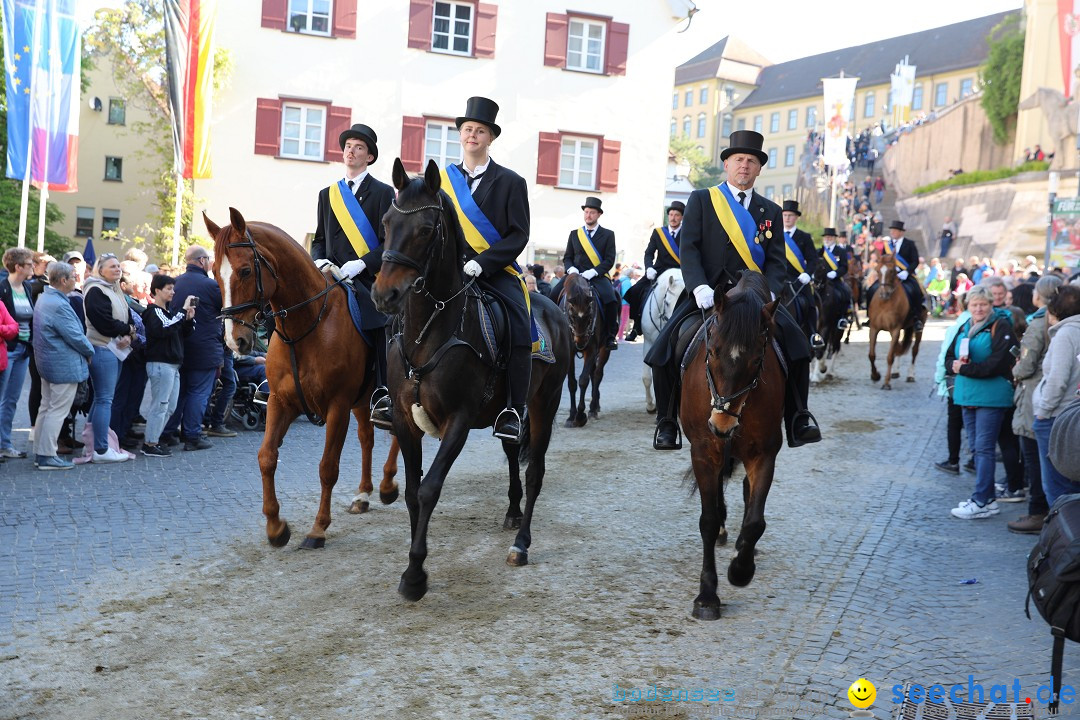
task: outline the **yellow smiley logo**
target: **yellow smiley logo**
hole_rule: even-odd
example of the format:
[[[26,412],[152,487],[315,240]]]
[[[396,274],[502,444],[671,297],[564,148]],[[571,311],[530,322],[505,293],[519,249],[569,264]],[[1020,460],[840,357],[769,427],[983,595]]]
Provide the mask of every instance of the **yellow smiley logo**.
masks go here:
[[[860,709],[866,709],[872,705],[876,697],[876,688],[872,683],[864,678],[860,678],[849,687],[848,694],[849,700],[854,707]]]

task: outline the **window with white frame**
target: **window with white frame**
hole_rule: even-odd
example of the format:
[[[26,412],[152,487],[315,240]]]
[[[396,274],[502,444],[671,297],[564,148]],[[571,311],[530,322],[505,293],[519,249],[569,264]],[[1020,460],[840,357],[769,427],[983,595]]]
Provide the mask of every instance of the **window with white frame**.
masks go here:
[[[782,194],[784,198],[792,198],[793,188],[791,184],[785,184],[782,188]]]
[[[790,145],[785,147],[785,156],[784,165],[787,167],[793,166],[795,162],[795,145]]]
[[[670,137],[673,138],[677,135],[677,120],[672,117],[670,125]]]
[[[923,84],[916,84],[914,87],[911,106],[912,110],[923,110]]]
[[[688,138],[690,137],[691,119],[689,115],[685,115],[683,119],[682,128],[682,135]]]
[[[330,36],[331,29],[332,0],[289,0],[289,28],[295,32]]]
[[[775,133],[779,132],[780,128],[780,112],[773,112],[770,116],[770,132]]]
[[[973,79],[968,78],[961,80],[960,85],[960,98],[963,98],[973,93]]]
[[[693,103],[693,90],[686,90],[684,96],[684,107],[690,107]]]
[[[596,188],[598,141],[592,138],[563,137],[561,143],[559,174],[559,187],[592,190]]]
[[[678,107],[678,93],[676,92],[677,93],[673,93],[672,102],[672,109],[677,109]]]
[[[102,232],[115,231],[119,229],[120,215],[120,209],[102,209]]]
[[[753,120],[753,130],[761,134],[763,126],[763,115],[756,115]]]
[[[942,82],[935,85],[935,94],[934,103],[935,107],[944,106],[947,102],[947,95],[948,87],[947,82]]]
[[[707,122],[707,117],[705,113],[699,113],[697,120],[697,138],[703,138],[705,137]]]
[[[864,118],[870,118],[875,116],[875,92],[867,92],[864,98]]]
[[[427,121],[425,131],[425,154],[424,161],[425,167],[428,160],[434,160],[441,169],[461,161],[461,148],[459,131],[454,124],[445,122]]]
[[[778,148],[770,148],[767,153],[768,157],[767,168],[775,168],[777,165],[777,160]]]
[[[285,103],[282,108],[281,156],[300,159],[323,160],[324,148],[326,107]]]
[[[739,118],[736,122],[736,130],[745,130],[746,126],[746,122],[745,118]],[[731,133],[727,133],[724,135],[728,135]]]
[[[806,119],[805,123],[806,127],[811,129],[816,126],[816,115],[817,105],[812,105],[807,107],[806,112]]]
[[[787,130],[796,130],[798,121],[798,109],[790,109],[788,113],[788,117]]]
[[[765,197],[771,201],[775,199],[775,186],[765,186]]]
[[[95,217],[95,208],[80,206],[77,208],[75,232],[75,237],[88,237],[94,235]]]
[[[732,132],[732,126],[733,118],[732,114],[729,112],[722,115],[722,128],[721,133],[724,138],[729,137]]]
[[[474,6],[470,3],[448,2],[437,1],[434,5],[432,40],[432,51],[469,55],[472,51],[473,19]]]
[[[568,26],[566,67],[570,69],[599,73],[604,73],[604,52],[606,24],[582,19],[571,18]]]
[[[708,101],[708,87],[702,87],[699,91],[699,103],[705,105]]]

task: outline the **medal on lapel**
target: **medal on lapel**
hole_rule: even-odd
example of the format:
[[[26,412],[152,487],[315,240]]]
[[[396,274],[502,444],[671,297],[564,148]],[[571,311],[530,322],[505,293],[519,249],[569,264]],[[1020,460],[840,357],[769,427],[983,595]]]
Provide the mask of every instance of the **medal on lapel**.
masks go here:
[[[765,224],[765,239],[771,239],[772,237],[771,224],[771,220],[766,220],[764,226]]]

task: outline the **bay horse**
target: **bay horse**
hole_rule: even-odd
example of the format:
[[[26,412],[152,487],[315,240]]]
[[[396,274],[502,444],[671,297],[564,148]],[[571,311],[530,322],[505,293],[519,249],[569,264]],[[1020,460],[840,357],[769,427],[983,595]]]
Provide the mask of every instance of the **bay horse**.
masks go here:
[[[846,299],[827,277],[829,267],[824,263],[820,263],[815,271],[813,281],[816,296],[820,304],[817,330],[824,342],[823,346],[813,349],[810,380],[816,383],[833,376],[833,368],[841,348],[844,330],[839,327],[839,322],[847,316],[848,310]]]
[[[859,309],[864,297],[864,268],[860,253],[851,252],[848,259],[848,271],[843,280],[848,286],[851,292],[852,303],[851,308],[852,321],[849,325],[844,340],[845,345],[849,343],[852,329],[861,329],[862,325],[859,316]]]
[[[230,207],[230,224],[220,227],[203,214],[204,223],[214,241],[214,273],[222,293],[226,344],[234,351],[244,355],[252,350],[257,326],[272,318],[275,326],[266,357],[266,374],[270,390],[263,441],[258,454],[263,486],[263,504],[268,542],[275,547],[284,547],[292,535],[288,524],[279,514],[280,508],[275,491],[275,477],[280,446],[291,424],[302,413],[316,424],[327,424],[320,470],[321,497],[314,523],[301,545],[306,549],[323,548],[330,519],[330,495],[338,479],[340,456],[348,430],[350,409],[357,419],[362,455],[361,482],[349,508],[351,514],[367,512],[372,485],[372,455],[375,431],[369,419],[368,400],[374,386],[374,374],[368,371],[371,351],[352,323],[347,306],[347,287],[327,281],[301,246],[281,229],[263,222],[247,222],[238,210]],[[379,489],[381,502],[388,505],[397,499],[397,441],[392,440]]]
[[[871,368],[871,381],[877,382],[882,378],[876,367],[876,345],[878,333],[883,330],[889,332],[891,337],[887,361],[888,365],[882,390],[891,390],[891,379],[899,377],[899,373],[893,373],[894,361],[905,354],[910,348],[912,360],[906,382],[915,382],[914,369],[923,331],[916,332],[913,324],[908,321],[909,301],[897,273],[895,255],[883,254],[876,266],[880,286],[868,304],[869,348],[868,356]],[[924,307],[921,311],[924,322],[927,314]]]
[[[402,332],[394,338],[388,368],[395,434],[400,442],[406,474],[405,497],[412,527],[408,566],[402,575],[397,591],[410,601],[419,601],[428,592],[427,575],[423,565],[428,553],[427,538],[432,515],[450,469],[463,448],[471,428],[488,428],[506,405],[506,376],[485,351],[474,279],[463,279],[462,257],[467,245],[453,202],[442,188],[439,167],[430,160],[422,177],[410,178],[398,158],[393,167],[393,181],[399,195],[383,219],[386,232],[382,267],[372,291],[376,306],[386,313],[403,312]],[[509,504],[503,528],[519,530],[505,562],[512,566],[526,566],[531,539],[531,521],[545,472],[545,458],[572,353],[568,327],[556,304],[536,293],[531,294],[532,314],[554,353],[554,363],[533,358],[525,438],[520,446],[504,441],[501,445],[509,463]],[[422,437],[426,433],[442,440],[427,473],[423,474]],[[521,512],[520,462],[527,461],[525,512]]]
[[[714,546],[726,543],[726,506],[722,487],[739,460],[747,473],[743,481],[744,512],[735,555],[728,568],[727,581],[740,588],[750,583],[755,573],[755,547],[765,530],[764,507],[773,480],[777,453],[781,450],[785,391],[784,373],[774,344],[776,300],[769,302],[770,293],[762,275],[747,271],[727,294],[716,293],[714,309],[708,313],[704,325],[704,342],[691,350],[682,384],[680,418],[691,447],[692,470],[701,502],[699,528],[703,545],[703,561],[699,595],[695,598],[692,616],[706,621],[720,618]]]
[[[647,356],[660,331],[667,323],[685,289],[685,285],[681,270],[676,267],[663,272],[656,278],[654,286],[642,310],[643,357]],[[643,362],[642,380],[645,388],[647,412],[651,414],[657,412],[652,390],[652,367]]]
[[[576,377],[576,362],[572,354],[567,377],[567,383],[570,396],[570,414],[564,424],[566,428],[583,427],[589,418],[598,419],[600,408],[600,385],[610,353],[603,339],[604,322],[601,317],[601,307],[590,282],[578,273],[565,275],[559,296],[559,305],[565,313],[569,325],[576,354],[582,356],[583,364],[581,375]],[[585,412],[585,396],[591,382],[592,392],[588,416]]]

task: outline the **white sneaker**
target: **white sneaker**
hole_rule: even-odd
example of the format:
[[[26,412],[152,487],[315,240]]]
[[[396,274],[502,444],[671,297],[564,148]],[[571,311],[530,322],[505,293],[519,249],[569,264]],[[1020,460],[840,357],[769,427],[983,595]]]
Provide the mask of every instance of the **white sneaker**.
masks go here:
[[[97,463],[117,463],[129,460],[130,456],[126,453],[115,450],[110,447],[103,453],[93,452],[92,462]]]
[[[968,500],[960,503],[958,507],[951,509],[952,516],[962,519],[978,519],[987,518],[1000,513],[1000,509],[995,500],[992,500],[984,505],[980,506],[974,500]]]

